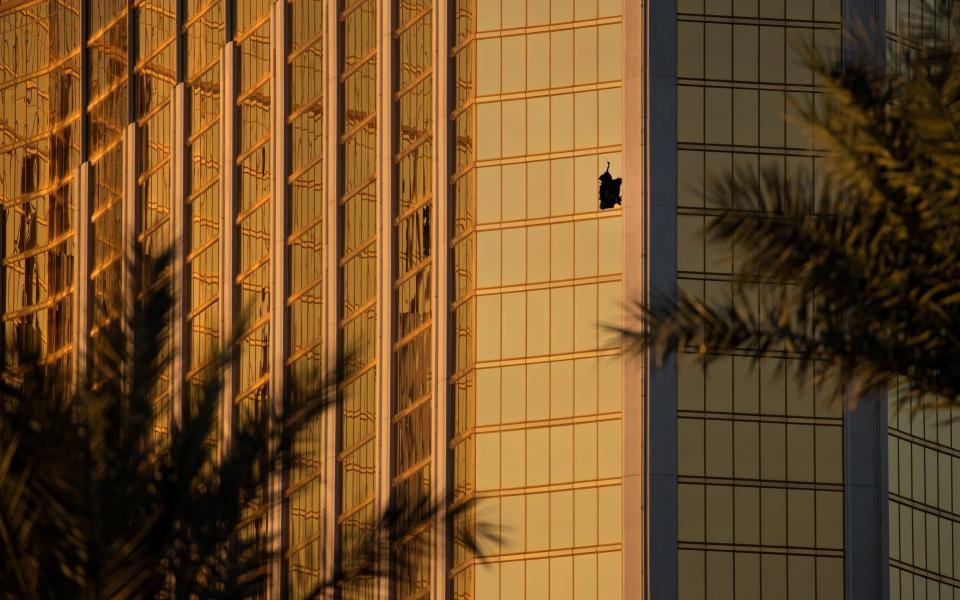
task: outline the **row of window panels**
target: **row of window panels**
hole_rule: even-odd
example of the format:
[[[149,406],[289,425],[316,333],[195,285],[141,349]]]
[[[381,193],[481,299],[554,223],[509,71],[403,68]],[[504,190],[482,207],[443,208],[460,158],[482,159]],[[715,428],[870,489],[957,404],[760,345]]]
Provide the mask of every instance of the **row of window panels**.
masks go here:
[[[0,87],[5,82],[34,73],[39,73],[55,62],[61,61],[79,48],[80,40],[79,17],[77,13],[64,9],[57,9],[53,2],[43,2],[34,6],[32,11],[9,13],[0,16]]]
[[[756,600],[773,598],[787,600],[841,600],[844,596],[844,562],[842,557],[718,551],[679,550],[679,600]]]
[[[477,492],[538,486],[557,485],[621,477],[621,421],[617,418],[604,421],[546,427],[529,426],[525,429],[476,434],[476,452],[475,479]]]
[[[677,27],[678,43],[677,77],[684,78],[810,86],[814,84],[815,78],[806,61],[806,52],[811,48],[827,59],[840,59],[841,31],[835,27],[823,28],[744,25],[724,23],[708,23],[680,20]]]
[[[163,106],[147,118],[139,122],[137,128],[137,140],[138,148],[136,169],[139,176],[152,172],[161,163],[169,159],[173,151],[172,144],[173,139],[172,108],[169,100],[172,87],[163,83],[154,86],[157,92],[154,99],[158,104]],[[169,187],[166,194],[169,196]]]
[[[127,125],[127,89],[126,82],[120,82],[115,90],[105,97],[89,110],[89,142],[91,162],[96,162],[105,155],[120,147],[123,137],[123,133]]]
[[[622,79],[622,25],[618,23],[607,25],[477,40],[476,91],[478,96],[516,93],[616,81]]]
[[[67,119],[76,120],[80,104],[79,57],[70,60],[64,65],[47,72],[13,84],[4,85],[0,82],[0,116],[3,120],[5,133],[2,145],[7,146],[13,140],[25,140],[39,136],[55,128],[62,128]]]
[[[597,180],[599,173],[604,172],[609,162],[611,172],[619,175],[622,171],[620,151],[616,150],[594,155],[578,156],[480,167],[476,169],[476,224],[483,224],[516,221],[597,212]]]
[[[616,413],[622,411],[622,361],[619,355],[610,355],[503,367],[488,367],[475,370],[476,394],[474,401],[475,425],[480,427]]]
[[[470,569],[475,581],[473,592],[459,589],[459,581],[454,584],[455,598],[474,598],[478,600],[539,600],[548,598],[552,600],[620,600],[622,592],[622,559],[620,550],[567,556],[478,564]]]
[[[476,157],[479,161],[595,148],[620,144],[622,139],[622,96],[620,87],[600,90],[497,102],[485,102],[477,105],[476,142]]]
[[[955,452],[951,455],[904,440],[888,436],[888,488],[890,493],[928,506],[932,508],[955,514],[960,518],[960,456]]]
[[[710,182],[734,171],[748,169],[755,173],[770,169],[775,169],[797,181],[806,180],[814,190],[822,189],[823,179],[828,170],[827,159],[800,153],[792,155],[783,153],[703,151],[684,148],[678,151],[677,204],[684,214],[697,214],[695,209],[714,208],[710,202],[706,200],[704,192]],[[781,127],[779,121],[775,127]],[[694,235],[692,231],[688,235]]]
[[[205,7],[202,14],[188,10],[186,17],[188,23],[185,27],[183,33],[185,52],[185,67],[188,80],[193,80],[212,63],[218,59],[225,42],[224,8],[220,2],[204,2]],[[214,85],[219,84],[215,78],[208,83]]]
[[[918,573],[914,573],[891,565],[890,570],[890,600],[960,600],[960,586],[926,577]]]
[[[768,311],[775,306],[781,294],[786,293],[793,284],[788,285],[743,283],[717,274],[714,279],[707,276],[699,277],[695,274],[683,273],[683,277],[678,279],[678,287],[681,293],[709,306],[725,305],[732,302],[740,309],[748,310],[752,317],[759,318],[761,308]],[[834,380],[823,373],[823,393],[820,397],[825,405],[840,401],[840,389]],[[777,344],[770,349],[770,353],[784,354],[787,350],[783,344]],[[755,356],[756,351],[746,344],[739,349],[744,355]]]
[[[38,344],[43,353],[48,355],[62,348],[71,342],[73,336],[72,317],[73,298],[72,294],[64,297],[50,306],[25,315],[14,318],[6,317],[3,323],[4,339],[21,343],[34,342]]]
[[[575,21],[582,21],[620,16],[623,10],[620,0],[530,0],[515,2],[508,0],[477,0],[476,7],[477,30],[486,31],[501,29],[514,29],[520,27],[541,27],[545,25]]]
[[[890,559],[950,578],[960,582],[960,522],[914,508],[892,499],[889,503],[889,545]]]
[[[939,30],[942,32],[946,29],[949,18],[944,9],[950,10],[950,5],[945,3],[937,4],[928,2],[924,0],[885,0],[886,32],[902,36],[910,36],[918,33],[917,28],[921,23],[929,25],[932,21],[937,20],[943,22],[943,27]]]
[[[37,196],[22,202],[7,204],[5,208],[3,251],[5,257],[14,257],[23,252],[50,246],[54,247],[64,241],[62,237],[72,229],[73,213],[73,180],[71,179],[49,196]]]
[[[128,50],[127,20],[118,14],[118,20],[100,37],[88,40],[89,51],[88,72],[88,86],[89,98],[93,101],[106,95],[119,82],[126,79],[129,59]],[[126,99],[126,92],[121,96]]]
[[[65,179],[70,178],[79,162],[79,143],[80,133],[79,120],[76,119],[65,128],[52,136],[46,136],[31,143],[10,148],[0,154],[0,198],[7,200],[40,192],[56,185],[63,185]]]
[[[679,84],[678,89],[678,115],[677,138],[679,143],[725,145],[770,148],[781,148],[810,151],[814,149],[813,141],[792,103],[804,106],[819,99],[819,94],[807,92],[786,92],[779,90],[740,89],[727,87],[704,87]]]
[[[722,485],[704,485],[681,483],[678,487],[678,539],[680,543],[733,544],[740,546],[764,546],[774,548],[842,549],[844,528],[843,517],[843,493],[838,491],[772,488]]]
[[[709,365],[697,364],[698,358],[685,354],[680,363],[680,377],[678,383],[678,410],[683,411],[702,411],[718,413],[735,413],[741,415],[764,415],[826,419],[835,419],[837,425],[842,415],[842,405],[831,392],[828,382],[815,385],[811,372],[801,373],[801,363],[784,358],[720,355],[712,356]]]
[[[341,60],[344,70],[352,66],[376,48],[378,37],[378,0],[359,0],[341,8],[341,18],[343,52]]]
[[[324,90],[325,80],[324,74],[326,69],[324,50],[325,39],[320,37],[308,47],[300,51],[289,59],[290,102],[293,110],[317,99]]]
[[[743,17],[757,17],[767,19],[810,20],[839,22],[841,18],[841,0],[678,0],[678,13],[734,16]]]
[[[235,15],[235,30],[238,37],[249,31],[262,19],[270,14],[272,0],[244,0],[237,3]]]
[[[5,282],[4,301],[3,309],[7,313],[34,308],[39,311],[49,301],[56,302],[63,291],[73,284],[74,250],[72,240],[69,242],[21,262],[5,265],[3,269]]]
[[[618,348],[620,343],[619,334],[611,330],[622,323],[622,283],[616,282],[581,285],[523,292],[484,295],[477,298],[476,329],[477,361],[491,361]]]
[[[149,63],[140,66],[151,70],[158,69],[171,78],[176,78],[176,46],[174,42],[176,34],[176,4],[174,0],[149,0],[143,1],[137,0],[135,4],[137,25],[137,42],[138,50],[137,63],[149,57]]]
[[[420,16],[420,7],[413,6],[413,15],[418,18],[410,25],[410,17],[398,16],[397,21],[397,31],[395,29],[398,79],[396,83],[397,89],[403,89],[415,80],[417,76],[431,67],[433,62],[432,41],[432,11]]]
[[[328,0],[285,0],[291,10],[289,22],[290,26],[291,47],[295,50],[301,48],[307,43],[321,45],[323,44],[315,39],[317,35],[325,32],[326,16],[325,10]]]
[[[313,283],[323,270],[323,261],[314,262],[315,258],[323,256],[326,244],[324,234],[324,203],[316,201],[321,191],[311,180],[299,178],[291,183],[289,190],[290,194],[288,203],[289,227],[295,237],[288,237],[287,244],[290,248],[289,269],[291,275],[290,284],[292,291],[298,291]],[[321,163],[317,168],[318,172],[324,167]]]
[[[843,458],[842,427],[829,425],[792,424],[718,419],[685,418],[678,419],[678,472],[680,476],[727,478],[804,483],[828,483],[839,484],[843,482]]]
[[[622,272],[622,220],[616,217],[489,231],[477,232],[477,264],[476,285],[478,289],[493,288],[592,277],[618,275]]]
[[[621,542],[621,485],[607,486],[476,499],[475,516],[477,528],[491,533],[478,541],[477,556],[482,557],[562,550],[617,544]]]
[[[914,397],[907,394],[907,390],[898,390],[894,385],[887,390],[888,406],[887,424],[890,430],[904,433],[944,447],[960,451],[960,422],[957,418],[960,414],[960,407],[950,404],[935,403],[936,399],[928,396]]]

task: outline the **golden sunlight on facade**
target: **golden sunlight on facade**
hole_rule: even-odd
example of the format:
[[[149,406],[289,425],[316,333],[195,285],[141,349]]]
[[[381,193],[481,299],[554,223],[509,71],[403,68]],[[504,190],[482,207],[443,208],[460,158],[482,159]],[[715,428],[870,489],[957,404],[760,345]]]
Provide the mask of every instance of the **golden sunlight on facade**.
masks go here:
[[[921,10],[912,0],[642,0],[0,0],[0,291],[3,343],[39,343],[51,376],[75,382],[105,325],[129,310],[133,259],[149,263],[171,251],[168,274],[175,298],[168,371],[155,395],[157,440],[188,412],[219,352],[235,334],[213,449],[241,422],[302,419],[302,404],[272,400],[299,378],[340,365],[336,407],[309,421],[293,441],[296,452],[246,515],[245,536],[280,549],[264,598],[299,598],[341,568],[392,501],[468,506],[452,518],[434,517],[378,557],[404,566],[396,581],[355,577],[335,591],[341,599],[553,600],[855,598],[853,582],[876,582],[877,597],[960,598],[960,438],[892,411],[889,416],[852,416],[795,375],[788,354],[766,357],[752,370],[749,356],[722,356],[705,371],[625,353],[612,329],[629,323],[631,303],[680,288],[707,298],[725,295],[741,272],[734,251],[703,240],[700,229],[712,213],[700,189],[716,170],[742,164],[818,169],[820,151],[784,119],[792,98],[818,94],[811,73],[796,62],[799,46],[839,50],[843,33],[857,20],[885,24],[885,42],[897,45],[903,16]],[[623,180],[623,202],[602,210],[598,204],[598,178],[606,169]],[[862,448],[880,439],[883,450],[867,458]]]

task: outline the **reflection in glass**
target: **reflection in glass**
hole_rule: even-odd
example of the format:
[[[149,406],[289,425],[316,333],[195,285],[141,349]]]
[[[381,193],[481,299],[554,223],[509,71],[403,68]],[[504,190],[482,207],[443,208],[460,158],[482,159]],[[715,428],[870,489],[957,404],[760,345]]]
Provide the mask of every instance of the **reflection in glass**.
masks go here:
[[[354,0],[342,3],[340,23],[342,46],[339,81],[342,104],[340,159],[341,194],[339,200],[340,241],[338,251],[341,303],[338,310],[340,327],[340,358],[344,360],[344,379],[339,383],[338,423],[341,431],[338,452],[340,490],[337,509],[338,538],[345,569],[350,570],[359,543],[372,532],[378,509],[376,505],[376,432],[378,412],[377,343],[377,236],[379,205],[377,194],[377,62],[378,0]],[[341,590],[344,597],[357,600],[376,598],[376,583],[372,578],[359,577],[345,583]]]
[[[69,382],[70,355],[73,345],[72,317],[74,282],[75,230],[73,220],[73,197],[80,145],[80,69],[79,2],[75,0],[49,0],[6,11],[0,6],[0,183],[0,198],[5,214],[0,231],[4,263],[2,342],[38,350],[49,365],[49,376],[56,381]]]
[[[292,381],[307,381],[322,370],[322,328],[325,321],[326,302],[323,296],[323,271],[326,250],[324,201],[326,189],[324,183],[325,155],[324,116],[325,55],[324,18],[326,9],[324,0],[289,0],[289,15],[292,30],[287,69],[290,86],[290,113],[287,119],[290,160],[289,189],[289,234],[287,238],[289,342],[286,367]],[[298,423],[301,428],[293,441],[293,458],[288,466],[286,486],[286,563],[288,588],[291,598],[305,598],[323,577],[324,519],[323,456],[325,445],[321,418],[313,415],[309,423]],[[300,398],[292,396],[284,410],[295,419],[301,409]]]
[[[432,502],[431,486],[433,414],[432,375],[432,216],[433,199],[432,72],[432,8],[430,0],[408,0],[399,3],[395,35],[398,66],[394,107],[398,118],[398,135],[395,139],[395,197],[393,201],[394,252],[396,268],[393,292],[396,330],[394,336],[395,392],[393,422],[393,494],[395,500],[416,518],[414,511],[423,509]],[[418,598],[430,593],[431,574],[430,561],[431,528],[429,521],[393,548],[405,570],[395,585],[397,598]]]

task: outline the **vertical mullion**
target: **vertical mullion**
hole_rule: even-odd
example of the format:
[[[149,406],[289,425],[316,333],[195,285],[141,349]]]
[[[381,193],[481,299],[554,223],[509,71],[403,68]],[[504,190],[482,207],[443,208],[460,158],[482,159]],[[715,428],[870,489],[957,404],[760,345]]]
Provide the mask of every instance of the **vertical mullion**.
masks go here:
[[[288,280],[286,242],[288,233],[287,192],[286,178],[288,171],[288,129],[286,125],[288,98],[286,55],[288,44],[288,15],[286,0],[275,0],[271,8],[272,95],[271,104],[273,137],[272,196],[273,202],[271,252],[270,345],[270,427],[282,427],[284,422],[285,362],[289,336],[286,306]],[[284,571],[285,520],[282,515],[285,507],[283,485],[286,456],[270,470],[269,493],[269,539],[273,547],[270,584],[267,597],[277,599],[282,597],[286,579]],[[272,431],[272,441],[276,444],[278,431]]]
[[[121,237],[122,241],[121,266],[122,296],[121,327],[125,332],[127,380],[124,385],[132,386],[132,361],[135,349],[132,332],[129,328],[134,312],[134,290],[137,283],[134,278],[139,262],[137,236],[138,225],[137,184],[140,160],[138,142],[139,134],[136,124],[137,109],[135,64],[137,57],[137,40],[138,34],[136,16],[137,10],[132,0],[126,1],[127,52],[126,78],[127,88],[127,123],[124,134],[124,185],[121,198]]]
[[[173,297],[171,321],[171,357],[170,398],[172,423],[176,426],[182,425],[185,398],[184,389],[185,365],[189,364],[190,340],[186,319],[190,283],[186,266],[186,248],[190,247],[188,208],[185,202],[187,186],[187,163],[186,140],[189,116],[186,106],[186,85],[181,81],[173,88],[171,102],[172,133],[171,156],[171,192],[170,215],[173,236],[172,243],[171,271],[172,275],[171,290]],[[181,3],[178,2],[177,37],[181,37]]]
[[[434,367],[433,395],[434,421],[431,445],[433,502],[444,509],[436,512],[432,544],[432,558],[433,598],[447,598],[448,585],[449,551],[447,541],[447,514],[445,509],[449,501],[448,487],[450,476],[448,465],[447,441],[450,429],[448,418],[450,393],[448,384],[451,350],[449,326],[449,311],[451,292],[449,272],[449,222],[451,213],[449,209],[449,181],[451,156],[449,143],[450,63],[449,55],[452,2],[433,0],[432,56],[433,60],[432,99],[433,116],[434,172],[432,184],[433,200],[433,238],[431,242],[433,262],[432,272],[433,318],[432,344]]]
[[[379,345],[377,349],[379,398],[377,426],[378,434],[377,506],[379,515],[386,514],[391,504],[393,467],[392,458],[392,420],[394,397],[393,341],[394,337],[393,282],[395,259],[393,251],[393,219],[394,213],[393,174],[393,134],[394,128],[393,93],[395,82],[395,73],[393,57],[393,2],[378,2],[377,66],[378,70],[377,145],[378,161],[376,174],[379,193],[378,262],[378,309]],[[391,598],[391,578],[378,578],[379,597]],[[388,546],[380,552],[381,572],[390,573],[391,552]]]
[[[236,68],[237,58],[236,45],[232,38],[231,19],[227,19],[227,41],[223,48],[220,60],[221,68],[221,118],[221,158],[221,252],[220,258],[221,350],[228,353],[224,364],[221,405],[221,432],[219,450],[221,457],[232,440],[236,378],[234,339],[236,334],[235,295],[234,281],[237,254],[236,241],[236,196],[237,181],[234,159],[236,152]],[[225,7],[231,7],[232,2],[226,2]],[[227,8],[227,17],[233,12]]]
[[[90,230],[90,205],[91,201],[90,168],[89,162],[83,161],[75,172],[74,187],[74,203],[77,259],[74,264],[74,333],[74,355],[72,359],[72,385],[78,390],[82,389],[87,368],[91,308],[89,278],[92,249]],[[5,278],[1,278],[0,284],[5,284]],[[6,211],[2,214],[6,220]],[[1,233],[5,235],[5,226]],[[85,45],[85,39],[80,42]]]
[[[325,279],[326,317],[324,351],[326,374],[340,372],[338,363],[339,333],[338,324],[342,299],[340,293],[340,270],[338,265],[339,243],[339,214],[338,205],[341,189],[339,176],[340,90],[338,79],[338,70],[340,34],[338,8],[338,1],[328,1],[325,7],[326,16],[324,20],[326,80],[324,90],[325,110],[323,127],[326,134],[325,161],[324,170],[326,181],[323,198],[326,242]],[[322,417],[325,435],[323,477],[325,519],[324,524],[324,579],[331,582],[335,574],[337,549],[337,501],[340,482],[337,449],[339,444],[338,409],[336,405],[330,410],[325,410]],[[340,403],[335,386],[330,386],[334,398]]]

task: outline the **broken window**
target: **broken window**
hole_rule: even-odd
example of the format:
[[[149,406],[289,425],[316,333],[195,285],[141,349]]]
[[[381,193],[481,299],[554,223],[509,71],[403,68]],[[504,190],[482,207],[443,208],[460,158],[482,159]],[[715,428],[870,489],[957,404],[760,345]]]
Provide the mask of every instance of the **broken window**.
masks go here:
[[[599,192],[599,206],[601,210],[609,209],[621,204],[622,200],[620,193],[622,182],[622,178],[616,178],[615,180],[609,172],[610,164],[611,163],[607,162],[607,169],[598,179],[600,183]]]

